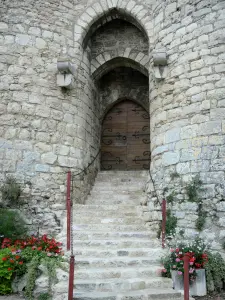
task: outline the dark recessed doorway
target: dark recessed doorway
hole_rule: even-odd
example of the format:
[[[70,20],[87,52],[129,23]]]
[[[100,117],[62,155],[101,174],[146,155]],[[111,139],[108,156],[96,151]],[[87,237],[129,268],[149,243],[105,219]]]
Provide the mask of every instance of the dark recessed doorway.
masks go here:
[[[150,163],[150,125],[148,112],[140,105],[130,100],[124,100],[113,106],[106,115],[103,121],[102,125],[101,148],[101,170],[138,170],[149,169]]]

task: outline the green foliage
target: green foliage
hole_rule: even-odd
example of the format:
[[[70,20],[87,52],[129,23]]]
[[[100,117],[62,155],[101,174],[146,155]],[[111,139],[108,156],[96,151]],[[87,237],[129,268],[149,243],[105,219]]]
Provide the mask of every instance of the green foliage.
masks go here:
[[[225,282],[225,262],[222,257],[219,253],[215,253],[207,252],[208,258],[208,262],[205,264],[206,276],[207,290],[210,292],[215,291],[213,290],[219,291],[221,290],[223,286],[223,282]]]
[[[9,176],[8,178],[7,176],[5,183],[1,186],[0,190],[2,194],[2,199],[5,203],[6,204],[14,205],[18,204],[19,198],[22,192],[22,190],[20,184],[18,184],[15,178],[11,176]]]
[[[25,237],[27,230],[25,226],[25,223],[17,211],[14,211],[0,208],[0,221],[1,219],[0,226],[0,236],[3,237],[11,238],[12,239]],[[0,243],[1,245],[1,241],[0,239]]]
[[[167,203],[169,203],[173,204],[175,200],[175,197],[177,193],[174,191],[173,191],[166,197]]]
[[[170,236],[175,234],[176,230],[177,223],[177,219],[172,213],[170,209],[167,210],[166,227],[166,236]]]
[[[198,203],[200,201],[199,196],[199,192],[203,191],[202,186],[202,182],[199,175],[196,175],[192,180],[186,187],[186,192],[188,197],[188,201],[191,202],[196,202]]]
[[[43,293],[39,295],[38,300],[47,300],[51,299],[51,297],[49,293]]]
[[[11,285],[11,280],[3,278],[0,277],[0,295],[10,294],[12,292]]]
[[[200,212],[198,209],[198,217],[195,223],[196,229],[200,231],[202,231],[204,227],[207,215],[207,212],[206,212],[201,209]]]
[[[40,262],[39,257],[40,256],[34,256],[28,265],[28,269],[27,280],[25,291],[25,295],[29,300],[33,300],[33,290],[35,286],[35,282],[38,274],[38,266]]]
[[[11,280],[13,273],[12,269],[11,268],[11,263],[5,258],[11,253],[9,249],[1,249],[0,252],[0,294],[6,294],[11,293]]]
[[[175,180],[173,179],[178,178],[181,176],[176,172],[174,172],[170,174],[171,180]]]
[[[42,237],[36,237],[32,236],[25,239],[20,239],[14,240],[7,238],[3,239],[2,248],[4,248],[0,250],[0,281],[3,285],[0,285],[0,294],[11,293],[11,283],[15,275],[19,277],[26,273],[27,273],[27,280],[25,292],[26,299],[33,300],[33,291],[37,277],[39,274],[39,265],[42,264],[46,266],[48,272],[49,282],[49,288],[48,295],[50,295],[52,290],[52,284],[57,280],[56,273],[56,267],[63,268],[62,261],[63,261],[61,249],[61,243],[57,242],[55,239],[47,237],[47,235],[43,235]],[[42,299],[50,299],[50,297]],[[46,295],[42,297],[47,297],[47,293]]]

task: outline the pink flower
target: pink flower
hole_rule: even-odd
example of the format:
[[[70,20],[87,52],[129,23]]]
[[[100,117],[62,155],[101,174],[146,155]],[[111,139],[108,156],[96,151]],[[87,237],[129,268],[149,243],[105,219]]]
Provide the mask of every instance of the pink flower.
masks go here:
[[[170,252],[174,252],[176,250],[172,248],[171,247]]]
[[[180,259],[178,258],[176,258],[176,262],[180,262]]]
[[[182,275],[182,271],[178,271],[177,273],[178,275]]]
[[[47,256],[52,256],[52,254],[51,253],[47,253]]]
[[[165,273],[168,271],[166,269],[162,269],[162,272]]]
[[[172,268],[176,269],[176,265],[172,265],[174,266]]]
[[[191,262],[188,264],[192,265],[195,263]]]
[[[190,268],[189,272],[191,275],[194,271],[194,269]]]

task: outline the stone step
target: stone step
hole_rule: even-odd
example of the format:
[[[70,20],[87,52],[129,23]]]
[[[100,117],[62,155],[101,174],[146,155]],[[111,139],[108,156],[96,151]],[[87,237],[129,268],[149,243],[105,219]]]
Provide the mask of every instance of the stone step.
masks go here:
[[[103,279],[79,279],[75,280],[75,282],[74,287],[76,291],[83,290],[94,291],[98,292],[127,291],[137,290],[141,289],[150,288],[172,288],[172,280],[168,278],[157,277],[155,278],[141,277],[143,278],[135,278]]]
[[[110,231],[112,232],[106,231],[89,231],[85,230],[83,231],[74,231],[74,239],[85,240],[90,240],[101,239],[99,240],[106,239],[104,240],[109,239],[109,240],[114,239],[125,239],[123,238],[130,239],[149,239],[149,240],[156,237],[157,233],[155,232],[147,231],[145,230],[137,232],[138,231],[123,231],[125,232],[117,231]]]
[[[165,253],[162,248],[152,248],[154,249],[148,248],[141,248],[143,249],[137,248],[124,248],[113,250],[115,249],[111,249],[85,248],[79,248],[75,246],[74,251],[75,251],[75,255],[78,255],[84,257],[96,257],[96,258],[100,257],[104,258],[105,257],[145,257],[154,256],[156,260],[160,259],[163,255]]]
[[[146,195],[141,191],[127,191],[125,190],[120,192],[116,191],[104,191],[106,190],[99,192],[100,191],[96,192],[94,191],[87,197],[92,198],[96,198],[100,199],[109,198],[112,200],[119,200],[117,199],[125,200],[129,200],[129,199],[133,200],[139,198],[146,198]]]
[[[93,231],[100,231],[104,232],[111,231],[111,232],[116,231],[124,232],[125,231],[140,231],[147,230],[144,224],[127,225],[113,224],[78,224],[74,223],[73,227],[74,231],[82,231],[84,230],[92,232]]]
[[[134,191],[136,192],[141,191],[139,192],[144,191],[144,189],[145,185],[136,183],[138,184],[136,185],[125,184],[117,185],[119,184],[114,184],[106,182],[104,183],[100,182],[96,182],[92,190],[93,192],[110,191]]]
[[[128,278],[150,277],[160,277],[162,267],[155,265],[157,266],[141,267],[135,267],[109,268],[95,268],[81,269],[77,268],[76,273],[76,279],[97,279]]]
[[[138,213],[138,211],[136,210],[129,212],[122,210],[115,211],[113,210],[104,210],[100,211],[92,209],[91,211],[89,210],[74,210],[73,215],[74,219],[80,217],[80,218],[87,217],[91,217],[89,216],[96,217],[100,217],[105,218],[106,217],[114,218],[129,217],[133,217],[133,218],[137,217]]]
[[[141,176],[129,176],[129,175],[125,177],[121,176],[111,176],[107,174],[98,174],[96,178],[95,183],[100,182],[110,182],[114,184],[121,184],[126,183],[132,184],[139,183],[143,185],[147,182],[147,176],[145,181],[145,177]]]
[[[130,217],[112,218],[108,218],[92,216],[87,217],[87,216],[82,217],[80,216],[75,215],[73,219],[74,224],[78,225],[79,224],[117,224],[130,225],[143,224],[143,221],[137,217]]]
[[[112,200],[111,198],[107,198],[105,195],[104,197],[94,198],[88,197],[87,201],[85,202],[88,204],[94,204],[107,205],[111,205],[113,202],[116,205],[136,205],[136,206],[140,204],[142,199],[140,198],[138,198],[134,200],[125,200],[121,198],[116,200],[117,199]]]
[[[131,248],[145,248],[149,247],[152,249],[159,247],[161,247],[161,244],[159,240],[155,239],[116,239],[112,240],[74,240],[74,246],[77,247],[84,247],[88,248],[88,247],[92,248],[92,247],[96,248],[105,249],[111,248],[110,249]]]
[[[150,257],[117,257],[100,258],[92,257],[85,257],[77,255],[76,258],[76,263],[77,267],[82,268],[99,268],[120,267],[150,267],[154,265],[158,265],[160,262],[152,256]]]
[[[73,299],[76,300],[181,300],[181,293],[177,292],[172,289],[142,289],[140,290],[133,291],[119,292],[118,291],[112,292],[87,292],[75,291]]]
[[[106,205],[100,205],[92,204],[88,205],[88,204],[83,205],[79,204],[74,204],[73,207],[73,211],[86,211],[86,212],[90,211],[91,214],[93,210],[102,211],[114,211],[114,212],[118,211],[135,212],[136,212],[139,207],[140,209],[140,206],[132,205],[112,205],[114,204]]]
[[[149,171],[147,170],[114,170],[106,170],[108,171],[101,170],[103,171],[99,171],[97,176],[101,176],[102,175],[104,176],[119,177],[125,178],[130,176],[133,177],[147,177],[149,173]]]

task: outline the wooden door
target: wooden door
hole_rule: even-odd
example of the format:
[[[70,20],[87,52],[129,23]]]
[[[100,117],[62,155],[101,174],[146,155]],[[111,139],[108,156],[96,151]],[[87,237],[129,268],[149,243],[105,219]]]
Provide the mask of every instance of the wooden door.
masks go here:
[[[150,165],[150,145],[149,114],[139,105],[131,101],[127,100],[117,104],[108,112],[103,121],[102,127],[101,150],[101,168],[104,170],[135,170],[148,169]]]

